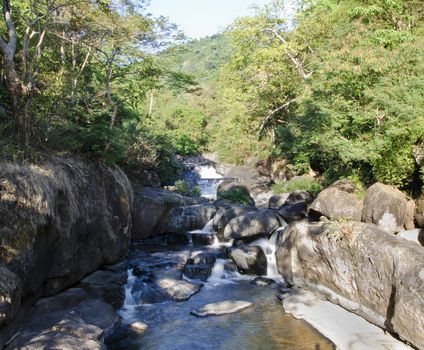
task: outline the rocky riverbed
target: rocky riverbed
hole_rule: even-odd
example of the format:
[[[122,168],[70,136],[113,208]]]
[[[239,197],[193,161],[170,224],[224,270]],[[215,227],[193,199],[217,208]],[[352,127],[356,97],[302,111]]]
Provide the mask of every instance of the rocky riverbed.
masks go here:
[[[190,197],[158,188],[144,187],[132,193],[128,180],[120,170],[103,164],[90,164],[86,160],[52,159],[41,164],[24,167],[9,165],[2,168],[1,202],[0,309],[0,348],[19,349],[59,348],[64,349],[169,349],[284,349],[288,348],[305,349],[397,349],[424,348],[424,302],[424,262],[421,201],[415,202],[396,189],[377,183],[361,195],[350,181],[338,181],[314,197],[306,191],[295,191],[276,196],[260,191],[253,184],[219,176],[208,163],[196,168],[193,177],[200,182],[208,198]],[[128,252],[131,228],[132,242]]]

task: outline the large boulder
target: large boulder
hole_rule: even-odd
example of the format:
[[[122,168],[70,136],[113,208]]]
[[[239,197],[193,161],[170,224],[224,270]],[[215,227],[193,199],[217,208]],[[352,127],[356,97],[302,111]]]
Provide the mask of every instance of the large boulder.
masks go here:
[[[255,206],[255,201],[250,195],[250,190],[248,186],[244,183],[233,180],[225,180],[220,183],[217,189],[217,199],[219,200],[224,199],[229,200],[234,203],[242,204],[244,205]]]
[[[173,208],[158,227],[157,232],[158,234],[171,233],[183,233],[189,231],[203,228],[212,218],[216,211],[216,207],[211,204],[200,204],[196,205],[186,206]]]
[[[135,192],[134,197],[134,203],[132,213],[132,239],[137,240],[145,239],[164,234],[160,227],[164,227],[163,224],[169,217],[173,209],[179,207],[195,205],[205,203],[207,199],[201,198],[196,198],[184,196],[170,191],[148,187],[145,187]]]
[[[250,239],[257,236],[269,236],[272,232],[283,224],[276,215],[275,211],[268,209],[264,209],[252,212],[233,218],[227,225],[224,230],[224,239]]]
[[[232,259],[241,273],[256,275],[265,275],[267,270],[267,259],[262,249],[258,246],[241,246],[243,247],[233,248],[228,250],[228,255],[230,259]]]
[[[271,209],[277,209],[283,205],[284,205],[288,198],[290,194],[291,193],[284,193],[282,194],[274,195],[270,197],[268,204],[268,208]]]
[[[366,192],[362,214],[362,221],[369,223],[373,223],[379,226],[387,232],[393,233],[401,231],[405,228],[409,230],[414,228],[413,218],[415,209],[412,201],[409,201],[404,194],[395,188],[381,183],[376,183],[369,188]]]
[[[20,302],[32,303],[42,296],[54,295],[77,282],[103,264],[111,264],[121,259],[127,254],[130,240],[132,193],[131,185],[124,173],[117,167],[108,166],[102,162],[81,158],[60,158],[52,157],[34,164],[0,164],[0,270],[0,327],[14,319],[20,309]],[[8,331],[0,330],[0,338],[9,336]]]
[[[369,321],[409,342],[418,348],[424,348],[424,300],[422,296],[424,292],[424,252],[421,246],[390,234],[374,225],[351,221],[349,222],[335,222],[308,224],[307,222],[293,223],[278,237],[276,257],[279,271],[289,283],[323,292],[328,299],[365,318]]]
[[[307,214],[307,206],[305,202],[301,201],[299,201],[299,202],[283,204],[282,206],[278,208],[277,213],[288,223],[306,218]]]
[[[213,219],[213,229],[217,232],[219,236],[223,236],[223,232],[228,223],[234,218],[257,210],[256,208],[250,206],[236,205],[227,206],[219,207]]]
[[[93,299],[86,292],[81,289],[71,289],[52,297],[41,299],[29,310],[25,317],[25,321],[6,349],[8,350],[17,349],[29,349],[33,350],[40,349],[104,349],[104,337],[112,331],[112,329],[119,320],[119,317],[111,306],[97,299]]]
[[[363,205],[363,201],[359,197],[347,190],[347,187],[330,186],[330,187],[320,192],[318,196],[311,205],[309,209],[309,215],[318,218],[322,216],[332,219],[349,219],[357,221],[361,221]]]

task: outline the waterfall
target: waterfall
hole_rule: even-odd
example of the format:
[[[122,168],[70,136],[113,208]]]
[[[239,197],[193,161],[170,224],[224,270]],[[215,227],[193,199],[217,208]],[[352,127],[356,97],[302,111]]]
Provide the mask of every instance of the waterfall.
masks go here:
[[[133,273],[133,269],[129,269],[127,272],[128,276],[127,278],[127,282],[125,285],[125,292],[124,307],[137,305],[137,301],[132,292],[133,288],[134,285],[137,279],[137,278]]]
[[[199,166],[195,168],[195,172],[197,173],[200,178],[197,181],[200,188],[202,197],[213,199],[216,199],[216,192],[218,187],[220,183],[223,179],[223,176],[217,172],[213,166],[207,165],[208,166],[202,165],[204,166]]]
[[[250,243],[250,246],[259,246],[263,251],[267,259],[267,271],[266,276],[271,278],[275,280],[278,279],[278,280],[282,279],[279,273],[276,260],[276,249],[277,251],[276,242],[279,233],[284,230],[287,225],[286,225],[279,228],[273,233],[269,239],[261,238]]]

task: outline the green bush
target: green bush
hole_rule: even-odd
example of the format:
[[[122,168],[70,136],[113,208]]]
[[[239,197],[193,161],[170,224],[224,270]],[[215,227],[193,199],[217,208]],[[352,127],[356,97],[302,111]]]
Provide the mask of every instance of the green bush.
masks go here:
[[[251,204],[251,200],[244,189],[235,187],[225,191],[219,191],[218,194],[218,199],[225,199],[229,200],[234,203],[238,203],[242,204],[247,205]]]
[[[188,182],[187,182],[183,180],[177,180],[175,183],[175,187],[177,192],[183,195],[193,197],[198,197],[201,195],[201,191],[199,187],[197,186],[191,187]]]
[[[296,178],[289,181],[283,183],[273,184],[272,189],[275,194],[288,193],[292,192],[296,190],[304,190],[309,192],[313,195],[316,196],[323,188],[321,184],[311,179],[304,177]]]

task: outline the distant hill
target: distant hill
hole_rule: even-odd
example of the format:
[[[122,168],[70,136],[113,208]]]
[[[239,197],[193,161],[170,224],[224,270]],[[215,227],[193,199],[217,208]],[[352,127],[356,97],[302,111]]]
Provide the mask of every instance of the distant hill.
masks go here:
[[[219,34],[208,37],[190,41],[185,44],[176,46],[164,51],[160,55],[167,63],[169,68],[176,71],[180,71],[194,76],[199,83],[211,83],[216,81],[220,67],[229,60],[231,53],[231,49],[227,38],[222,35]]]

